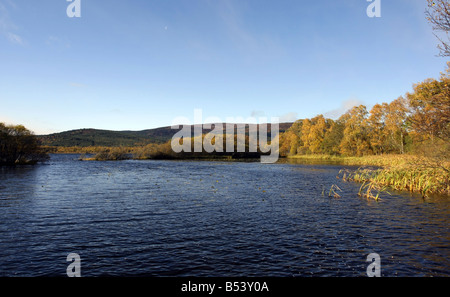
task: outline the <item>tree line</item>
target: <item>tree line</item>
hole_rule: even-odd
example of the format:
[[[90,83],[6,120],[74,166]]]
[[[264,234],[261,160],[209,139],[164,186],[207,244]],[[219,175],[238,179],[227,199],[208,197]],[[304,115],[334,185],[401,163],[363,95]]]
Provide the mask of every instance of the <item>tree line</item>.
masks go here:
[[[448,155],[450,136],[450,61],[446,73],[441,74],[440,79],[428,79],[413,86],[413,91],[389,103],[375,104],[370,111],[363,105],[355,106],[336,120],[325,118],[322,114],[310,119],[297,120],[280,138],[280,156],[286,156],[312,154],[323,154],[349,156],[363,156],[370,155],[416,153],[432,146],[438,151]]]

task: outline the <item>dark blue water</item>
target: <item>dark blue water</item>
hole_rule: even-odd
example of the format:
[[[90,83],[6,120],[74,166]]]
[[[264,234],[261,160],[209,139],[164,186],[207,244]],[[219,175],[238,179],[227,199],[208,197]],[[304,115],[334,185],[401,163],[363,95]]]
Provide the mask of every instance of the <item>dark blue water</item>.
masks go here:
[[[448,197],[424,199],[406,194],[383,195],[378,202],[357,197],[359,184],[345,183],[335,178],[342,166],[332,165],[270,164],[234,162],[158,161],[80,162],[75,155],[54,155],[47,164],[32,167],[0,168],[0,276],[66,276],[67,254],[76,253],[81,256],[81,276],[365,276],[368,263],[365,258],[372,252],[380,254],[382,276],[450,276],[450,234],[449,230],[450,204]],[[336,183],[342,190],[340,199],[328,198],[328,190]]]

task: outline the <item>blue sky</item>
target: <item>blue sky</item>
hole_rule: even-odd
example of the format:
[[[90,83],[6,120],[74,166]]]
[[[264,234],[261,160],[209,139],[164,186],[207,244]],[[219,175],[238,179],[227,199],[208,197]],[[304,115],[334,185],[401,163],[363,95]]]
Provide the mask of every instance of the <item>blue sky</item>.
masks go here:
[[[70,3],[65,0],[0,0],[0,121],[15,124],[22,124],[39,134],[82,128],[92,128],[116,130],[140,130],[170,125],[176,117],[194,118],[194,109],[202,109],[204,118],[214,116],[224,120],[228,117],[279,117],[283,122],[322,114],[334,118],[355,104],[364,104],[369,108],[377,103],[389,102],[411,90],[413,84],[430,77],[438,78],[445,69],[447,59],[438,57],[437,42],[424,15],[426,0],[381,0],[381,18],[368,18],[366,9],[370,3],[365,0],[144,0],[81,0],[81,18],[69,18],[65,10]]]

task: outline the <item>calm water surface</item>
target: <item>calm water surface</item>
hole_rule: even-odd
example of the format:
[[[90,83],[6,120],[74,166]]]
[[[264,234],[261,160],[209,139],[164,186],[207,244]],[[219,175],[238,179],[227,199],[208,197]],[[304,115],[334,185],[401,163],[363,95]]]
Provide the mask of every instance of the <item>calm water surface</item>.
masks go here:
[[[365,276],[368,263],[365,258],[373,251],[381,256],[381,276],[450,276],[450,202],[448,198],[436,197],[425,200],[417,196],[395,193],[391,196],[384,195],[379,202],[360,198],[356,195],[360,185],[343,182],[335,178],[342,166],[331,165],[270,164],[230,162],[156,161],[79,162],[76,155],[53,155],[49,163],[32,167],[0,168],[0,276],[65,276],[68,264],[66,258],[69,253],[77,253],[81,256],[81,276],[343,276]],[[328,189],[336,183],[342,190],[340,199],[328,198]]]

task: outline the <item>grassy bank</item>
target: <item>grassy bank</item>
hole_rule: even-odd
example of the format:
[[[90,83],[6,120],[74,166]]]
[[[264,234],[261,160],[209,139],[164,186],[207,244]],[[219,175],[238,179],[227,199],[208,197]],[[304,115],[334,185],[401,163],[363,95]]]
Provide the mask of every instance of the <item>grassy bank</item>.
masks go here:
[[[363,183],[367,189],[379,190],[388,187],[398,190],[408,191],[421,194],[425,197],[434,194],[438,194],[450,196],[450,162],[446,160],[428,158],[412,155],[386,155],[358,157],[349,157],[322,155],[300,155],[287,158],[308,161],[327,161],[344,165],[349,165],[360,166],[360,168],[354,171],[346,170],[341,171],[340,178],[346,181],[353,181]],[[382,167],[378,169],[368,168],[365,166],[375,166]]]
[[[373,155],[361,157],[348,157],[332,155],[300,155],[290,156],[286,159],[298,160],[311,161],[316,161],[331,162],[344,165],[355,166],[377,166],[381,167],[386,166],[412,164],[419,159],[417,156],[409,155],[395,155]]]

